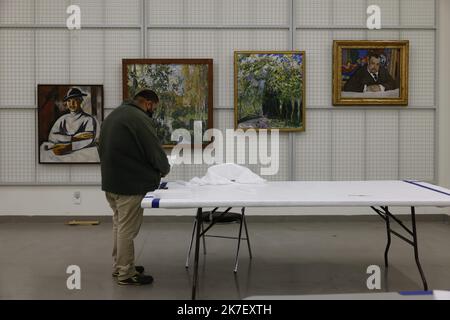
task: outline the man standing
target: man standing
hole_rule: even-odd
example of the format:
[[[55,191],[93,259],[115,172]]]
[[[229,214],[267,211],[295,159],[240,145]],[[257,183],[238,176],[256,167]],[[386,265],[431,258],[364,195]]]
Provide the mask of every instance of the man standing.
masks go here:
[[[368,64],[360,67],[344,85],[343,91],[348,92],[382,92],[397,89],[398,87],[395,81],[389,73],[387,69],[381,66],[380,61],[381,60],[379,55],[374,53],[369,53],[368,59]]]
[[[144,267],[135,265],[134,258],[134,239],[138,234],[143,218],[143,211],[140,204],[146,193],[159,187],[161,177],[167,175],[170,169],[167,156],[162,148],[151,119],[153,113],[159,101],[157,94],[153,90],[144,89],[136,94],[132,101],[125,101],[108,116],[102,124],[99,145],[99,152],[101,163],[102,188],[113,211],[113,232],[114,236],[113,257],[113,276],[118,276],[118,285],[136,285],[149,284],[153,282],[153,277],[149,275],[144,275]]]

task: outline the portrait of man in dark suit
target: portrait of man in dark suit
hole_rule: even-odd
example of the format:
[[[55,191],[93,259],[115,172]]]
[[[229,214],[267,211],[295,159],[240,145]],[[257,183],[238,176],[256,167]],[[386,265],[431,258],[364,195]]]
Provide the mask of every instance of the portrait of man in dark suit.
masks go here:
[[[367,59],[367,63],[359,67],[347,81],[343,87],[343,91],[348,92],[358,92],[362,93],[371,92],[383,92],[398,89],[399,87],[398,81],[394,80],[387,69],[382,63],[382,57],[380,54],[373,52],[369,52]]]
[[[389,106],[402,105],[408,105],[409,44],[409,40],[333,40],[333,94],[332,101],[333,105],[353,105],[357,106],[366,105],[385,105]]]

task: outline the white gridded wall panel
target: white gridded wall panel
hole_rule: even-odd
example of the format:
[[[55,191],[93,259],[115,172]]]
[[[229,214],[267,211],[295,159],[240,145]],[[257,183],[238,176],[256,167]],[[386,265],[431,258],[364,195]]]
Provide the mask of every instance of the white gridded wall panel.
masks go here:
[[[219,44],[217,37],[218,32],[213,30],[199,30],[191,31],[193,30],[185,32],[184,36],[183,48],[185,53],[187,57],[192,58],[215,58],[217,49],[217,44]]]
[[[159,25],[172,24],[183,25],[183,24],[192,25],[288,25],[289,0],[282,0],[278,1],[268,0],[186,0],[170,0],[166,1],[148,0],[147,4],[148,20],[149,25]]]
[[[263,155],[263,157],[269,156],[272,161],[268,164],[261,164],[261,157],[262,149],[259,148],[259,135],[258,138],[258,145],[253,145],[250,149],[247,142],[246,164],[237,163],[240,165],[244,165],[261,177],[269,181],[283,181],[290,180],[289,171],[289,150],[290,146],[289,141],[289,132],[279,132],[279,149],[272,149],[272,135],[268,132],[267,139],[267,155]],[[257,159],[257,164],[250,164],[249,157],[251,152]],[[263,174],[262,167],[265,171],[269,170],[273,171],[273,174]],[[278,159],[278,170],[275,158]]]
[[[378,5],[381,10],[381,27],[392,26],[398,26],[400,23],[400,15],[399,6],[400,8],[399,0],[377,0],[375,1],[371,0],[367,0],[366,8],[367,7],[373,4],[374,5]],[[367,13],[365,17],[368,17]]]
[[[72,183],[93,183],[97,184],[101,183],[101,176],[100,165],[96,164],[91,164],[87,165],[83,164],[84,165],[70,165],[70,177]]]
[[[289,164],[290,166],[289,157],[289,150],[291,146],[289,142],[289,133],[285,132],[280,132],[279,137],[279,169],[276,175],[268,176],[262,176],[268,180],[277,181],[291,180],[290,173]],[[272,159],[274,156],[274,150],[271,150],[270,144],[268,144],[269,155],[271,153]],[[260,165],[260,167],[269,168],[271,165]],[[261,173],[256,172],[259,174]]]
[[[125,5],[123,0],[105,0],[105,24],[110,25],[112,24],[117,25],[122,25],[126,24],[131,25],[137,25],[141,23],[141,10],[142,12],[141,4],[141,0],[127,0]]]
[[[222,152],[223,158],[223,162],[226,162],[226,141],[227,129],[230,133],[234,133],[234,109],[214,109],[214,128],[215,128],[221,131],[223,140],[223,147]],[[235,145],[234,152],[235,157],[233,161],[235,161],[237,153],[236,147]],[[220,159],[216,160],[219,161]]]
[[[400,0],[401,5],[400,7],[401,17],[400,21],[402,26],[424,26],[431,27],[435,25],[435,0]]]
[[[276,1],[268,0],[222,0],[222,20],[225,25],[288,25],[288,14],[290,11],[289,0],[280,0]]]
[[[35,152],[36,148],[35,143],[36,143],[35,116],[35,110],[0,110],[0,181],[4,183],[18,183],[35,182],[35,162],[37,161]]]
[[[185,165],[180,165],[180,170],[184,170],[184,178],[187,182],[188,181],[195,177],[203,177],[206,173],[209,166],[210,165],[204,164],[188,164],[190,165],[183,164]]]
[[[71,60],[70,69],[70,82],[78,84],[102,84],[104,79],[104,30],[82,30],[70,31],[70,49]]]
[[[0,3],[0,24],[30,24],[34,23],[34,0],[2,0]]]
[[[401,38],[410,41],[409,82],[409,106],[432,107],[436,104],[434,100],[435,94],[435,32],[430,30],[417,30],[413,31],[402,31]]]
[[[234,148],[235,152],[234,153],[235,156],[232,162],[249,167],[252,171],[256,171],[258,164],[250,164],[250,153],[253,157],[258,155],[258,146],[249,143],[249,138],[244,138],[245,143],[245,147],[243,149],[238,143],[238,138],[233,139]],[[228,153],[224,152],[225,157],[224,161],[229,162],[227,157]],[[228,141],[226,141],[224,144],[228,151]]]
[[[294,159],[295,173],[294,180],[302,180],[306,181],[313,180],[331,180],[331,112],[324,110],[316,110],[312,109],[307,111],[306,131],[300,134],[295,134]]]
[[[293,0],[296,1],[295,5],[296,11],[295,18],[297,19],[294,20],[297,26],[326,26],[331,25],[331,18],[332,2],[336,0]]]
[[[146,6],[147,14],[147,21],[148,25],[153,25],[180,24],[184,23],[183,16],[183,6],[184,0],[166,0],[162,1],[158,0],[147,0]]]
[[[333,40],[366,40],[367,38],[367,31],[365,30],[334,30],[332,33]],[[332,54],[332,50],[330,50],[330,54]],[[330,73],[332,72],[330,69]]]
[[[371,180],[398,180],[398,154],[399,150],[398,141],[398,131],[399,111],[395,110],[366,110],[366,179]]]
[[[232,108],[234,105],[234,51],[257,50],[267,51],[268,50],[288,50],[288,42],[289,32],[284,30],[227,30],[221,32],[221,44],[219,48],[219,57],[217,61],[219,65],[218,72],[215,76],[219,83],[218,102],[220,107],[227,107]]]
[[[183,6],[184,10],[183,21],[179,21],[178,23],[185,23],[191,25],[199,25],[204,24],[209,25],[213,25],[218,23],[217,18],[217,14],[220,12],[217,7],[217,1],[211,0],[189,0],[184,2]]]
[[[290,49],[288,44],[289,34],[288,30],[258,30],[256,31],[252,31],[255,43],[253,43],[255,50],[269,51],[274,50],[288,50]]]
[[[36,180],[37,178],[37,183],[48,184],[66,184],[70,183],[70,165],[63,165],[57,164],[59,165],[45,164],[37,164],[36,167],[37,175]]]
[[[235,130],[234,129],[234,109],[226,109],[228,110],[222,109],[215,109],[214,112],[214,128],[216,128],[220,130],[231,129]]]
[[[297,31],[296,38],[296,49],[305,51],[306,60],[306,75],[305,79],[306,93],[306,107],[308,108],[322,106],[327,106],[331,105],[332,79],[331,75],[332,61],[332,41],[330,31],[314,30],[301,31]]]
[[[0,106],[5,106],[9,107],[18,106],[33,106],[35,103],[35,67],[34,44],[34,30],[0,29],[0,86]]]
[[[333,180],[364,180],[365,162],[364,146],[365,126],[364,120],[365,116],[364,111],[356,110],[337,110],[332,112],[332,142]]]
[[[71,0],[71,4],[79,6],[81,11],[81,28],[83,28],[83,25],[103,24],[104,20],[104,12],[105,14],[104,5],[104,0]],[[66,13],[66,18],[68,15]]]
[[[380,29],[382,30],[368,30],[367,33],[367,40],[399,40],[400,38],[400,31],[390,30],[386,30]]]
[[[104,57],[105,70],[104,87],[105,107],[110,108],[116,108],[122,101],[122,58],[136,58],[140,57],[140,50],[141,42],[139,30],[117,29],[105,30],[105,59]]]
[[[186,177],[185,171],[186,169],[185,165],[181,164],[177,164],[171,166],[169,174],[166,177],[162,178],[162,181],[175,181],[180,180],[184,181],[186,180],[185,176]],[[169,150],[165,151],[169,154],[170,154],[171,150]]]
[[[366,12],[367,6],[365,1],[357,0],[332,0],[333,8],[333,24],[337,26],[356,26],[365,28],[367,16]]]
[[[79,5],[81,13],[81,28],[84,25],[109,25],[113,24],[126,25],[136,25],[140,24],[141,18],[141,9],[140,0],[127,0],[124,6],[124,1],[116,0],[78,0],[74,1],[62,0],[36,0],[31,2],[31,10],[33,10],[33,2],[36,2],[36,23],[41,24],[66,24],[66,19],[70,16],[66,11],[70,4]]]
[[[184,48],[185,38],[186,34],[191,31],[177,30],[162,30],[148,30],[148,47],[147,54],[148,58],[186,58],[186,49]]]
[[[413,179],[427,181],[433,181],[434,177],[434,156],[435,148],[434,144],[435,124],[435,110],[406,110],[400,113],[400,179]]]
[[[250,6],[249,11],[254,12],[254,20],[249,23],[260,25],[286,25],[290,22],[288,18],[291,11],[290,0],[280,0],[276,1],[270,0],[250,0]],[[223,0],[225,4],[230,2],[226,0]]]
[[[64,84],[69,83],[69,70],[70,66],[69,59],[69,52],[70,48],[69,41],[69,31],[65,30],[51,29],[36,29],[36,84]]]
[[[35,19],[37,24],[50,24],[52,25],[56,24],[61,25],[66,25],[66,21],[69,16],[66,11],[71,2],[67,0],[34,0],[35,4]],[[81,24],[85,23],[84,22],[84,12],[82,8],[81,19]]]
[[[268,180],[289,180],[289,159],[288,155],[289,143],[289,133],[283,132],[279,132],[279,150],[272,150],[271,137],[270,132],[267,137],[267,146],[268,156],[273,158],[278,156],[278,169],[274,175],[266,175],[262,177]],[[269,168],[271,164],[261,164],[261,161],[259,145],[249,147],[248,140],[247,138],[246,143],[247,146],[245,150],[238,150],[237,142],[235,139],[235,156],[234,161],[238,162],[238,153],[245,157],[245,163],[238,163],[238,164],[247,166],[251,170],[259,175],[261,174],[261,168]],[[214,127],[222,131],[224,142],[226,142],[226,130],[231,129],[233,133],[234,123],[234,110],[230,109],[214,110],[215,118],[215,123]],[[257,157],[257,164],[250,164],[250,154]],[[273,162],[272,168],[275,168],[275,160]],[[227,160],[224,157],[224,162]]]

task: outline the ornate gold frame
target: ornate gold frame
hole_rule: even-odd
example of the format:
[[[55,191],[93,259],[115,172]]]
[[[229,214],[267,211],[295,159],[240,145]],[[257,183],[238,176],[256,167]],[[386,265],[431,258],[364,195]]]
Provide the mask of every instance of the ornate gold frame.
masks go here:
[[[333,40],[333,97],[332,101],[334,106],[376,105],[389,105],[404,106],[408,105],[408,78],[409,56],[409,40],[395,41],[378,41],[370,40],[366,41],[340,40]],[[342,75],[341,71],[342,65],[342,49],[362,49],[360,48],[376,49],[385,48],[400,49],[400,98],[342,98],[341,93]]]

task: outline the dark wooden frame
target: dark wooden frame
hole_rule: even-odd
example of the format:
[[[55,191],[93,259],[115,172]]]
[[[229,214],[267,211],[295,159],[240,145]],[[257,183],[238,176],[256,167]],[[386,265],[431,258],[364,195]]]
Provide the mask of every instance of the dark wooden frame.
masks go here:
[[[103,122],[105,109],[104,106],[105,101],[104,98],[104,88],[103,84],[38,84],[37,87],[37,117],[37,142],[39,142],[39,134],[41,126],[39,119],[40,119],[40,112],[41,112],[40,108],[41,102],[39,94],[39,88],[46,86],[67,86],[71,87],[90,86],[96,86],[101,88],[101,99],[102,97],[101,107],[100,122]],[[54,164],[60,165],[69,164],[98,164],[101,162],[41,162],[40,151],[40,147],[39,143],[36,143],[38,151],[38,163],[46,165],[47,164],[53,165]],[[100,125],[98,129],[100,131]]]
[[[122,78],[123,100],[131,98],[129,96],[127,82],[127,69],[128,65],[135,64],[203,64],[208,65],[208,127],[205,129],[209,129],[213,128],[213,107],[214,109],[213,101],[214,103],[213,94],[214,89],[213,76],[213,59],[180,59],[176,58],[170,59],[157,59],[150,58],[146,59],[122,59]],[[173,145],[163,145],[164,148],[173,148],[175,144]],[[210,143],[207,142],[202,145],[204,147]]]

